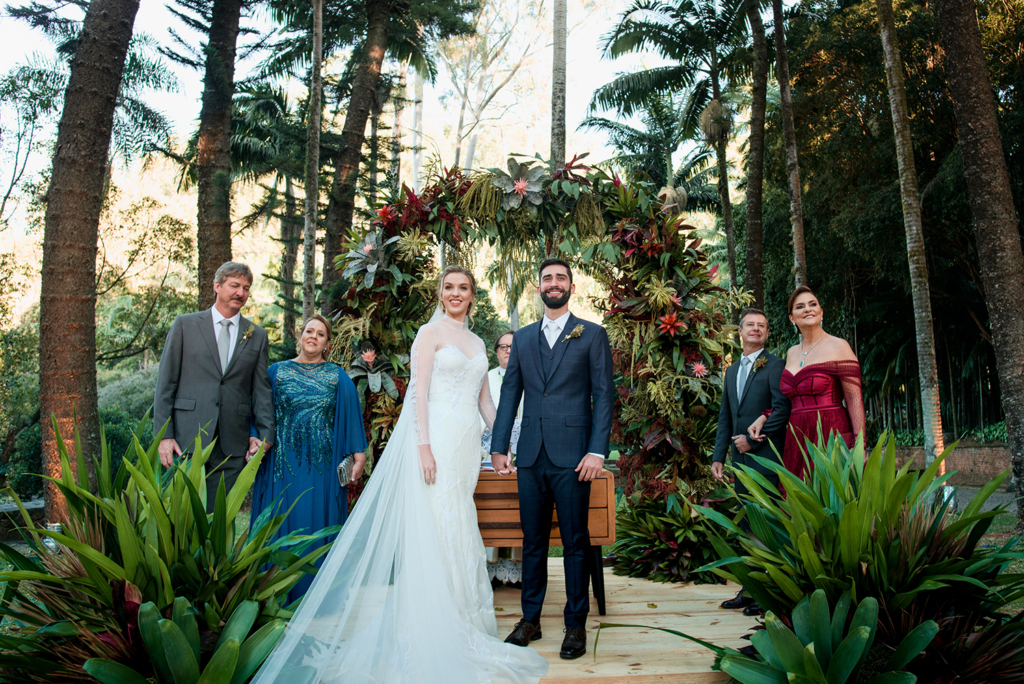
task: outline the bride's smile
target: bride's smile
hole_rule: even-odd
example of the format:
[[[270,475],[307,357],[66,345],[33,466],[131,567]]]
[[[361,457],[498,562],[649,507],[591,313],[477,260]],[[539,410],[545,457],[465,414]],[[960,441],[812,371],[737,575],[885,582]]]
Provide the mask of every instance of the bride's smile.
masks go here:
[[[444,280],[441,293],[441,300],[445,313],[456,320],[462,320],[468,313],[473,302],[473,289],[472,284],[467,276],[461,273],[456,272],[447,274]]]

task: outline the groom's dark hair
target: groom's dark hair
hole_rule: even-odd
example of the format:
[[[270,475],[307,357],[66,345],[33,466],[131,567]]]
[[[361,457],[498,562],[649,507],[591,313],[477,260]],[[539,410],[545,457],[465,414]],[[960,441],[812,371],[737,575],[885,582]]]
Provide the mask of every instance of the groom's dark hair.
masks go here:
[[[538,280],[541,277],[545,269],[551,266],[563,266],[567,272],[571,284],[573,280],[573,277],[571,268],[567,262],[561,259],[555,258],[547,258],[541,264],[538,273]]]

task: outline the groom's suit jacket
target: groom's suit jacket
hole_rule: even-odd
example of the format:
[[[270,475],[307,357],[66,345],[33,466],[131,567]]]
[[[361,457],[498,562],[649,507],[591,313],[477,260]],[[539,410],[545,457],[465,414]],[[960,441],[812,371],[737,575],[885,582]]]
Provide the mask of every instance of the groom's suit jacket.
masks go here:
[[[606,330],[599,325],[579,319],[570,314],[561,335],[552,348],[548,346],[539,322],[526,326],[515,333],[509,362],[501,390],[501,397],[493,430],[491,449],[493,453],[508,453],[509,442],[517,407],[523,398],[523,413],[515,463],[520,467],[531,467],[536,460],[543,444],[552,463],[558,467],[575,468],[587,452],[607,456],[615,399],[612,358]],[[579,337],[570,337],[577,326],[583,326]]]
[[[200,430],[204,430],[203,443],[205,447],[219,431],[219,444],[224,455],[240,457],[247,453],[251,417],[260,439],[273,443],[275,430],[274,408],[268,372],[268,339],[266,331],[240,316],[237,340],[226,370],[222,372],[211,310],[176,317],[167,337],[162,354],[154,403],[154,433],[158,434],[166,421],[170,420],[165,438],[174,437],[182,451],[190,448]],[[245,335],[251,326],[251,335]]]
[[[782,455],[791,406],[789,399],[781,392],[780,382],[785,363],[782,359],[763,350],[754,362],[765,358],[765,365],[748,376],[742,397],[737,397],[737,375],[741,363],[733,363],[726,371],[713,462],[725,462],[727,454],[731,453],[734,466],[746,465],[765,475],[773,482],[777,482],[777,476],[756,462],[751,455],[778,461]],[[761,431],[768,438],[760,442],[751,441],[752,449],[745,454],[740,454],[731,439],[734,435],[746,435],[747,428],[769,409],[773,411]]]

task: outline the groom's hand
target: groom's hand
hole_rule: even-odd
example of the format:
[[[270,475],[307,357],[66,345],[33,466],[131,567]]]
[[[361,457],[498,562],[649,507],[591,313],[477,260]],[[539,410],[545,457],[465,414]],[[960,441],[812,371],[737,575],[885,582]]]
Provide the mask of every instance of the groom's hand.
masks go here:
[[[594,454],[586,454],[574,471],[580,473],[579,481],[593,481],[600,473],[604,464],[604,459]]]
[[[506,475],[516,471],[515,467],[512,465],[510,456],[506,454],[496,453],[492,453],[492,467],[501,475]]]

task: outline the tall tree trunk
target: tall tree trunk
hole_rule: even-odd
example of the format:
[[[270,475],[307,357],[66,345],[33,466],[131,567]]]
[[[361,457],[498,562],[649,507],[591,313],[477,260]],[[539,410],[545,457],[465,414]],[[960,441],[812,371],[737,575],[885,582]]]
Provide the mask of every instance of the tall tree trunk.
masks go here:
[[[414,102],[413,151],[413,159],[412,170],[414,191],[418,193],[422,187],[422,182],[420,176],[423,155],[424,109],[423,101],[424,95],[424,76],[417,70],[414,81]]]
[[[884,54],[898,163],[915,321],[921,404],[921,417],[925,438],[925,458],[928,465],[944,450],[939,386],[926,254],[922,227],[921,210],[903,75],[903,65],[899,50],[891,0],[876,0],[876,4]]]
[[[303,319],[307,320],[315,313],[316,253],[316,240],[319,198],[319,160],[321,127],[322,53],[322,43],[323,33],[322,16],[323,0],[312,0],[314,20],[313,50],[307,119],[307,139],[305,181],[305,210],[303,254],[304,258],[303,299]],[[328,261],[325,253],[324,272],[333,271],[332,261]]]
[[[281,273],[282,297],[284,301],[283,332],[283,340],[296,340],[296,316],[294,311],[295,295],[295,276],[298,248],[302,223],[299,219],[299,213],[291,175],[285,175],[285,216],[281,223],[281,239],[284,245]]]
[[[479,136],[475,128],[474,131],[471,135],[467,146],[465,168],[470,171],[473,167],[473,163],[475,158],[475,153],[478,137]]]
[[[206,52],[205,72],[196,161],[197,183],[197,224],[199,308],[207,308],[213,304],[215,296],[212,286],[216,270],[232,257],[231,236],[231,166],[230,143],[232,106],[236,50],[243,0],[214,0]]]
[[[730,287],[737,287],[737,276],[735,256],[735,245],[727,163],[728,132],[724,132],[714,144],[717,158],[718,177],[717,188],[722,207],[723,223],[727,241],[727,256],[730,279]],[[711,76],[713,95],[714,100],[721,102],[721,94],[717,68],[717,60],[714,52],[712,55]]]
[[[567,31],[567,0],[554,0],[552,93],[551,110],[552,114],[550,155],[552,168],[557,170],[565,165],[566,149],[566,53]]]
[[[340,276],[334,265],[334,258],[339,255],[346,232],[352,228],[359,165],[368,116],[374,100],[388,39],[389,0],[367,0],[368,27],[366,37],[366,53],[355,77],[342,134],[341,148],[336,157],[336,169],[326,216],[326,234],[324,252],[324,270],[322,284],[323,310],[326,315],[332,314],[340,304],[332,294],[333,286]]]
[[[790,200],[794,255],[794,277],[796,287],[807,285],[807,274],[802,207],[802,193],[793,113],[787,48],[785,34],[782,0],[772,0],[775,44],[777,61],[776,72],[780,90],[781,108],[786,156],[788,184]]]
[[[99,454],[99,422],[97,402],[95,320],[98,225],[104,198],[105,179],[114,112],[139,0],[92,0],[88,7],[74,57],[64,101],[46,203],[40,305],[40,390],[43,474],[59,479],[62,474],[58,448],[50,420],[52,416],[66,441],[74,438],[76,414],[86,461]],[[56,522],[66,519],[66,504],[59,490],[49,482],[44,483],[47,521]]]
[[[393,99],[395,110],[392,134],[390,169],[390,181],[395,189],[401,188],[400,175],[400,158],[402,146],[401,140],[403,136],[402,119],[402,114],[406,104],[403,100],[406,94],[408,62],[403,62],[400,69],[399,85],[396,91],[399,95]]]
[[[367,193],[367,199],[370,204],[376,203],[380,160],[379,124],[382,111],[380,93],[378,93],[371,107],[370,120],[370,130],[369,185]]]
[[[1017,497],[1017,514],[1024,527],[1024,506],[1020,502],[1024,494],[1024,345],[1024,263],[1018,225],[997,117],[996,104],[982,47],[974,0],[937,0],[936,5],[942,31],[942,43],[947,59],[947,78],[953,99],[983,282],[992,335]]]
[[[466,56],[466,61],[463,82],[463,87],[458,124],[456,132],[456,142],[453,167],[458,168],[460,164],[463,138],[463,131],[465,127],[465,116],[466,112],[469,107],[469,102],[471,82],[471,67],[474,54],[475,43],[475,36],[470,38]]]
[[[752,97],[748,156],[746,200],[746,288],[752,291],[757,308],[764,306],[763,277],[762,213],[765,121],[767,82],[767,49],[765,33],[758,2],[751,2],[746,9],[751,29],[755,62],[752,77]]]

